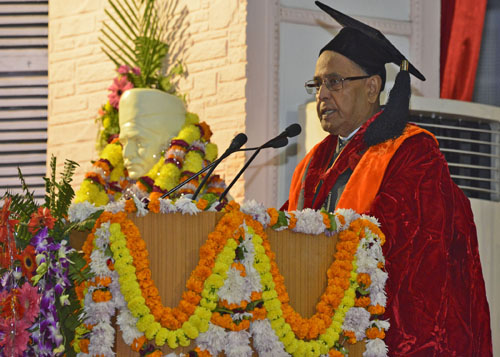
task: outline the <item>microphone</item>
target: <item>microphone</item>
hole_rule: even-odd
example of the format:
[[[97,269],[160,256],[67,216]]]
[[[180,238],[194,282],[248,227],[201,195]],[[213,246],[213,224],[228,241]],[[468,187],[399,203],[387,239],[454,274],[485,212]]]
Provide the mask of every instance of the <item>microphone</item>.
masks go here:
[[[262,147],[263,148],[280,148],[285,146],[288,145],[288,138],[286,137],[281,137],[283,138],[279,138],[276,140],[272,140],[274,141],[270,144],[266,146]],[[240,149],[237,151],[254,151],[259,149],[259,147],[251,147],[253,148],[248,148]]]
[[[220,157],[220,158],[214,161],[214,165],[210,169],[210,170],[205,176],[198,186],[192,197],[192,200],[196,200],[196,198],[200,192],[202,187],[206,184],[207,180],[221,161],[234,152],[238,151],[247,141],[247,137],[244,133],[240,133],[234,137],[229,146],[226,150]]]
[[[283,138],[289,138],[294,137],[300,134],[301,132],[301,127],[300,125],[295,123],[288,126],[284,131],[274,138],[270,140],[262,146],[262,148],[273,147],[274,147],[275,143],[280,141]]]
[[[298,124],[293,124],[288,126],[284,131],[274,138],[265,143],[259,147],[257,149],[232,181],[230,184],[220,196],[219,199],[219,203],[223,200],[229,191],[246,169],[259,153],[261,149],[269,147],[273,147],[278,144],[281,144],[285,141],[282,139],[286,139],[286,145],[288,142],[288,137],[293,137],[298,135],[301,131],[301,126]]]
[[[219,159],[214,161],[206,166],[196,173],[177,185],[166,193],[161,196],[161,198],[164,198],[182,187],[192,180],[196,178],[213,167],[213,166],[218,164]],[[288,140],[286,137],[275,141],[268,147],[277,148],[283,147],[288,144]],[[245,148],[236,150],[235,152],[248,151],[254,151],[259,149],[257,146],[252,148]]]

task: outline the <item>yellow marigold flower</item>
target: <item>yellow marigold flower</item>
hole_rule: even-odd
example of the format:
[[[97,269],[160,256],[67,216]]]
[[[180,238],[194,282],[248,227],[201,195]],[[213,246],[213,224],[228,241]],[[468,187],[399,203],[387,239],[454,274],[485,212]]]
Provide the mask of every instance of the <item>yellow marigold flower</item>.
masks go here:
[[[189,339],[185,334],[185,333],[182,328],[178,330],[177,329],[176,333],[179,344],[184,347],[188,346],[190,344],[190,340]]]
[[[206,308],[206,309],[211,311],[215,309],[217,305],[215,302],[207,300],[208,299],[203,298],[200,302],[200,305]],[[201,318],[201,315],[200,316]],[[210,319],[210,316],[209,317]]]
[[[178,348],[177,337],[175,333],[170,333],[167,338],[167,342],[170,348],[173,349]]]
[[[229,265],[223,262],[217,261],[214,266],[214,267],[212,271],[217,274],[226,272],[229,268]]]
[[[155,185],[159,186],[162,190],[169,190],[175,186],[178,182],[180,178],[180,170],[175,164],[171,163],[167,163],[161,167],[160,171],[160,175],[158,177],[155,181]]]
[[[197,172],[201,170],[202,168],[203,162],[203,158],[199,151],[189,151],[186,155],[184,162],[183,169],[183,171]]]
[[[124,175],[124,167],[123,163],[119,163],[111,172],[109,180],[112,182],[118,182]]]
[[[306,345],[304,341],[300,340],[297,340],[298,344],[297,348],[295,352],[296,355],[301,356],[306,356]]]
[[[190,145],[195,141],[200,139],[201,137],[199,128],[193,125],[190,125],[186,126],[180,131],[178,136],[173,139],[174,140],[183,140],[189,144]]]
[[[155,337],[155,344],[158,346],[163,346],[166,342],[168,335],[168,330],[164,328],[160,328]]]
[[[232,250],[236,249],[238,247],[238,243],[232,238],[229,238],[226,243],[226,247],[230,248]]]
[[[156,334],[160,329],[161,327],[160,323],[157,322],[153,322],[146,328],[145,335],[148,340],[150,340],[154,338]]]
[[[212,143],[207,143],[205,147],[205,159],[210,161],[214,161],[217,158],[218,154],[218,148],[216,144]]]
[[[288,353],[293,354],[295,353],[298,347],[298,340],[296,339],[294,339],[291,343],[285,346]]]
[[[145,332],[148,327],[154,322],[154,318],[153,315],[149,314],[148,314],[138,319],[136,326],[140,332]]]
[[[112,143],[114,144],[109,144],[105,146],[100,155],[100,158],[108,160],[114,168],[120,164],[124,165],[123,164],[122,148],[120,144],[118,143]]]
[[[185,125],[189,125],[198,124],[199,122],[199,117],[197,114],[189,112],[186,112],[185,121]]]
[[[199,334],[198,330],[188,321],[187,321],[183,323],[182,328],[183,329],[185,334],[191,339],[195,339]]]

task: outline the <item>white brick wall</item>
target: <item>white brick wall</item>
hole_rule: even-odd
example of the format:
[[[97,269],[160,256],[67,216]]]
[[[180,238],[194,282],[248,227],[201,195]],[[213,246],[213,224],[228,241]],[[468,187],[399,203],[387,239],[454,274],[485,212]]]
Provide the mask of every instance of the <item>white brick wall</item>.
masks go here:
[[[188,110],[196,113],[211,126],[214,135],[212,139],[219,147],[220,152],[224,151],[236,133],[245,132],[246,43],[246,14],[247,0],[179,0],[174,5],[158,1],[159,9],[170,9],[167,24],[174,28],[174,37],[170,40],[172,57],[182,60],[188,75],[179,82],[180,93],[187,93]],[[114,66],[101,51],[98,39],[102,22],[106,17],[103,9],[108,6],[106,0],[68,0],[49,2],[49,101],[48,156],[55,154],[61,167],[66,157],[79,162],[81,166],[75,176],[75,186],[79,185],[90,165],[90,160],[97,158],[94,146],[97,133],[96,117],[98,108],[107,101],[107,89],[115,75]],[[217,171],[230,181],[244,163],[244,155],[237,154],[231,157],[223,163]],[[230,192],[238,201],[244,197],[244,185],[242,179]]]

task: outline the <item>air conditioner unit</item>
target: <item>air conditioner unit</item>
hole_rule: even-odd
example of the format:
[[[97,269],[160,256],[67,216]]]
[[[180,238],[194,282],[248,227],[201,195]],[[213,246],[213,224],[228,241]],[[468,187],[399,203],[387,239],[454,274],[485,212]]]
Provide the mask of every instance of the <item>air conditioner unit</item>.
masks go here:
[[[452,178],[470,199],[477,229],[480,254],[492,321],[492,336],[494,343],[494,352],[500,354],[500,289],[500,240],[498,236],[500,229],[500,108],[481,104],[450,100],[437,99],[412,96],[410,106],[410,121],[432,132],[439,141],[440,148],[447,160]],[[315,101],[299,106],[299,122],[304,129],[304,135],[299,137],[297,159],[301,160],[310,149],[327,135],[321,128],[317,115]]]

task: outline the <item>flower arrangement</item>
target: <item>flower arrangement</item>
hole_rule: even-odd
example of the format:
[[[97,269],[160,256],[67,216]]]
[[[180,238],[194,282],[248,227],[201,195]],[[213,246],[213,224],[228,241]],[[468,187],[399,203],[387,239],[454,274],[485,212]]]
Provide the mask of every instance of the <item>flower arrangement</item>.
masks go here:
[[[101,128],[97,141],[97,148],[100,153],[97,161],[93,162],[92,169],[86,173],[85,178],[76,196],[75,203],[86,201],[101,207],[111,201],[118,201],[126,191],[128,196],[135,195],[141,200],[153,200],[159,192],[164,193],[191,176],[213,161],[217,156],[217,146],[209,141],[212,134],[209,126],[205,122],[200,123],[197,114],[187,113],[184,126],[175,138],[165,145],[166,149],[159,153],[160,158],[150,171],[136,181],[129,179],[127,171],[123,164],[122,149],[119,139],[120,130],[119,123],[119,102],[123,93],[132,88],[154,88],[184,98],[176,92],[175,78],[185,72],[180,62],[173,65],[167,73],[162,72],[162,66],[168,53],[168,45],[164,42],[165,36],[164,29],[158,25],[159,17],[153,0],[124,0],[126,5],[119,5],[113,0],[108,0],[118,16],[114,16],[106,10],[105,12],[118,30],[112,30],[108,24],[104,23],[101,40],[104,45],[103,51],[116,65],[117,76],[110,87],[107,103],[100,108],[97,120]],[[218,175],[213,175],[207,184],[205,195],[208,200],[213,200],[225,190],[225,184]],[[176,195],[195,193],[200,178],[192,180],[176,193]],[[130,46],[126,39],[131,39],[135,46]]]
[[[118,114],[120,97],[126,90],[134,88],[153,88],[182,97],[176,91],[175,78],[184,73],[183,65],[178,62],[172,66],[166,74],[162,68],[168,53],[169,46],[165,41],[167,35],[165,27],[161,26],[160,16],[157,11],[154,0],[108,0],[109,5],[114,11],[113,15],[110,11],[105,10],[109,21],[105,22],[101,32],[100,42],[105,46],[101,49],[116,66],[117,76],[109,88],[108,102],[100,108],[97,121],[102,127],[97,142],[97,148],[99,152],[119,135]],[[113,23],[113,29],[108,23]]]
[[[102,151],[99,159],[93,163],[92,170],[86,173],[85,178],[75,198],[75,203],[87,201],[97,206],[103,206],[110,202],[119,200],[126,191],[143,199],[152,200],[176,186],[180,182],[185,180],[216,159],[217,155],[217,146],[209,141],[212,134],[209,126],[205,122],[200,123],[197,114],[187,113],[185,123],[178,135],[172,139],[167,150],[161,153],[160,158],[150,171],[136,181],[129,178],[123,163],[122,148],[117,138],[113,139]],[[213,200],[224,191],[225,185],[221,178],[217,175],[212,175],[209,180],[202,198]],[[174,195],[193,194],[198,186],[200,177],[192,180]]]
[[[83,269],[85,262],[78,252],[68,246],[69,233],[74,229],[92,226],[97,212],[78,223],[70,223],[67,219],[67,211],[74,194],[70,184],[76,163],[67,160],[61,181],[57,182],[55,178],[55,158],[51,159],[52,177],[46,179],[46,193],[44,205],[39,206],[28,189],[20,173],[24,194],[12,195],[8,193],[2,198],[3,204],[0,220],[0,349],[5,356],[21,356],[25,355],[50,356],[75,355],[71,342],[74,338],[74,331],[80,324],[81,305],[75,293],[73,281],[82,281],[90,277],[88,270]]]
[[[162,305],[157,288],[151,278],[147,249],[136,226],[125,215],[126,206],[139,215],[148,214],[140,202],[131,199],[119,209],[115,203],[107,205],[84,245],[85,258],[91,271],[98,277],[80,286],[87,316],[86,325],[89,329],[80,336],[82,356],[107,353],[111,351],[114,334],[110,321],[116,310],[118,323],[126,343],[144,355],[161,355],[159,348],[165,344],[172,348],[190,345],[194,339],[196,346],[192,352],[201,356],[217,355],[222,352],[230,356],[251,355],[250,337],[259,355],[286,356],[324,355],[341,356],[346,353],[345,345],[364,339],[369,356],[384,356],[388,353],[383,339],[390,323],[381,319],[386,301],[384,289],[387,274],[383,271],[384,260],[381,247],[385,239],[375,219],[367,216],[361,216],[350,210],[340,210],[333,214],[311,210],[284,212],[266,208],[254,202],[248,202],[241,207],[232,201],[225,208],[225,214],[200,250],[200,260],[188,280],[181,301],[177,307],[167,307]],[[328,270],[328,285],[317,306],[317,313],[309,319],[302,318],[289,304],[288,295],[265,232],[265,227],[318,234],[338,235],[334,262]],[[214,207],[180,197],[177,201],[158,199],[159,213],[179,212],[193,214]],[[90,212],[87,203],[73,206],[72,217],[83,217]]]

